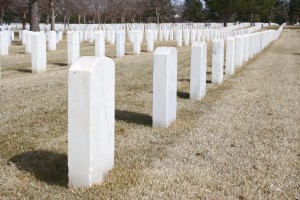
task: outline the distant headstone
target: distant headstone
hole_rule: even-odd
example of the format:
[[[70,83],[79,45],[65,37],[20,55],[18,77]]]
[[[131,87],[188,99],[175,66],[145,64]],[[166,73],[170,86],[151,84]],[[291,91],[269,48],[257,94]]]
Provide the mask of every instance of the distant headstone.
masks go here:
[[[68,31],[70,32],[67,32],[68,51],[68,64],[69,66],[73,64],[78,58],[79,60],[80,54],[80,47],[79,32],[75,31],[74,32]]]
[[[224,56],[224,40],[222,39],[215,39],[217,40],[213,40],[213,46],[212,65],[212,83],[220,84],[223,82],[223,78]]]
[[[57,37],[56,36],[56,32],[54,31],[49,31],[48,36],[48,50],[51,51],[56,51],[56,41]]]
[[[190,98],[194,100],[199,100],[203,99],[206,93],[206,81],[207,61],[207,46],[206,42],[196,42],[192,45],[191,62],[190,83]]]
[[[243,36],[236,36],[235,45],[236,45],[235,54],[235,68],[241,68],[243,64]]]
[[[5,31],[1,31],[0,34],[0,56],[4,56],[8,55],[8,47],[7,32]]]
[[[95,33],[95,53],[96,57],[105,57],[105,32],[101,30]]]
[[[47,67],[46,50],[46,36],[44,33],[40,32],[33,32],[35,33],[31,33],[31,49],[32,69],[32,73],[40,73],[46,71]]]
[[[116,42],[117,40],[116,51],[117,57],[124,57],[125,55],[125,32],[123,31],[120,31],[116,32]]]
[[[234,69],[235,53],[235,38],[233,37],[229,37],[227,38],[226,49],[226,66],[225,71],[226,75],[233,75],[235,70]]]

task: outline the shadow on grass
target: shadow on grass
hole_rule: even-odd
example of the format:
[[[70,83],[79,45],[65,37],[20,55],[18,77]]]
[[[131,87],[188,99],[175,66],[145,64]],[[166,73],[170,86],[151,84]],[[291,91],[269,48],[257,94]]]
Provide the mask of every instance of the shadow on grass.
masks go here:
[[[152,126],[152,117],[146,114],[139,113],[127,111],[120,110],[116,109],[115,112],[115,117],[117,121],[123,121],[129,123],[138,124],[136,125]]]
[[[186,92],[182,92],[178,91],[177,94],[178,97],[182,99],[189,99],[190,98],[190,94]]]
[[[36,151],[31,151],[20,154],[13,157],[9,159],[8,163],[14,163],[19,170],[30,173],[32,175],[37,179],[46,183],[50,185],[57,185],[67,187],[68,185],[68,172],[67,159],[67,155],[54,152],[47,151],[41,150]]]
[[[17,69],[18,72],[28,73],[32,73],[32,70],[30,69]]]
[[[179,79],[179,82],[190,82],[190,79]]]
[[[68,64],[66,63],[52,63],[53,65],[62,66],[60,67],[68,66]]]

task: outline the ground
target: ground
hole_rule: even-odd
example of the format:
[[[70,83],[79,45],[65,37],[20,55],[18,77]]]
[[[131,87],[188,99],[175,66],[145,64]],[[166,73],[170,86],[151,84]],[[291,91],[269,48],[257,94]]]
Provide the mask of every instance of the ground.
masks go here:
[[[10,49],[10,55],[2,58],[2,75],[0,82],[0,199],[7,199],[225,199],[300,199],[300,111],[300,29],[285,29],[279,40],[274,42],[261,53],[246,64],[231,77],[226,76],[223,85],[211,85],[211,45],[209,45],[208,92],[202,102],[189,100],[189,83],[190,47],[178,48],[178,112],[176,122],[168,129],[160,129],[152,128],[152,68],[153,54],[145,52],[145,42],[141,56],[132,55],[132,46],[127,43],[127,55],[123,58],[115,58],[115,45],[107,45],[107,55],[113,58],[116,63],[116,127],[115,167],[105,178],[102,184],[89,189],[68,189],[67,149],[67,78],[68,74],[66,40],[60,43],[56,52],[48,52],[48,71],[39,75],[30,73],[30,55],[24,54],[25,48],[16,41]],[[81,55],[94,55],[94,46],[84,43],[81,47]],[[176,42],[159,42],[159,46],[175,46]]]

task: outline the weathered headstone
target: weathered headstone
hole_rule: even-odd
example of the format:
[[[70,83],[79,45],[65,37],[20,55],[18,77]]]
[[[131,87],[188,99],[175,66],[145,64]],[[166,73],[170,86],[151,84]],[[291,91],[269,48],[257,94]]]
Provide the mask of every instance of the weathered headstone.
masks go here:
[[[222,39],[215,39],[217,40],[213,40],[213,46],[212,65],[212,83],[221,84],[223,81],[223,74],[224,68],[223,70],[224,64],[224,40]]]
[[[160,47],[155,50],[154,54],[153,77],[153,127],[167,128],[176,120],[177,98],[177,52],[176,48],[172,47]]]
[[[116,32],[116,41],[117,39],[116,51],[117,57],[124,57],[125,55],[125,32],[123,31],[120,31]]]
[[[56,36],[56,32],[54,31],[49,31],[48,36],[48,50],[51,51],[56,51],[56,41],[57,37]]]
[[[233,75],[234,73],[234,69],[235,53],[235,38],[233,37],[229,37],[227,38],[226,49],[226,66],[225,71],[226,75]]]
[[[236,36],[235,45],[236,45],[235,54],[235,68],[241,68],[243,63],[243,36]]]
[[[141,48],[140,35],[139,31],[134,31],[133,34],[134,52],[134,54],[140,54],[141,52]]]
[[[2,31],[1,33],[0,31],[0,56],[4,56],[8,55],[8,46],[7,33],[6,31]]]
[[[46,71],[47,67],[46,50],[46,36],[44,33],[40,32],[34,32],[36,33],[31,33],[31,50],[32,68],[32,73],[40,73]]]
[[[176,36],[177,44],[178,47],[182,47],[182,30],[177,30],[176,34],[177,32]]]
[[[96,57],[105,57],[105,32],[101,30],[96,32],[95,33],[95,53]]]
[[[79,32],[75,31],[73,32],[69,32],[67,33],[68,51],[68,65],[72,65],[78,58],[79,60],[80,54],[80,47]]]
[[[26,45],[26,53],[30,54],[31,52],[31,34],[34,32],[28,31],[25,33]]]
[[[69,104],[68,113],[68,156],[69,178],[69,187],[90,187],[94,184],[101,183],[105,174],[114,167],[114,133],[115,93],[115,65],[112,59],[104,57],[100,58],[96,57],[81,57],[70,67],[68,85],[68,100]]]
[[[195,42],[192,47],[191,60],[190,84],[190,98],[194,100],[199,100],[203,99],[206,93],[206,81],[207,61],[207,46],[206,42]]]
[[[147,44],[147,52],[153,52],[154,50],[154,31],[150,30],[147,30],[146,34]]]

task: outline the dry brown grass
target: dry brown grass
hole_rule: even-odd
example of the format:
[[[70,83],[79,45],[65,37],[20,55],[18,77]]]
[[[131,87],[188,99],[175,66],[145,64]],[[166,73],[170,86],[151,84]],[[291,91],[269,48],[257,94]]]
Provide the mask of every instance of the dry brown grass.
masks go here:
[[[200,102],[189,100],[189,83],[190,47],[178,48],[178,120],[168,129],[155,129],[151,128],[152,82],[152,54],[144,52],[139,56],[132,55],[132,46],[127,43],[126,50],[127,56],[123,58],[115,58],[114,45],[107,45],[107,55],[113,58],[116,63],[116,133],[115,168],[107,175],[103,184],[89,189],[67,189],[67,76],[68,68],[67,63],[66,40],[59,44],[57,52],[48,52],[49,69],[44,74],[30,74],[30,56],[23,53],[25,49],[17,41],[10,49],[10,55],[3,58],[3,68],[0,89],[0,199],[299,199],[300,187],[300,151],[299,147],[300,117],[299,111],[300,85],[299,69],[300,65],[299,52],[300,34],[295,30],[285,30],[280,40],[272,44],[260,55],[253,59],[233,76],[229,78],[221,85],[208,84],[207,96]],[[94,55],[94,46],[84,43],[81,47],[81,55]],[[157,46],[175,46],[175,42],[160,42]],[[211,64],[211,45],[209,45],[209,67]],[[142,50],[147,49],[144,42]],[[208,73],[209,81],[212,74]]]

